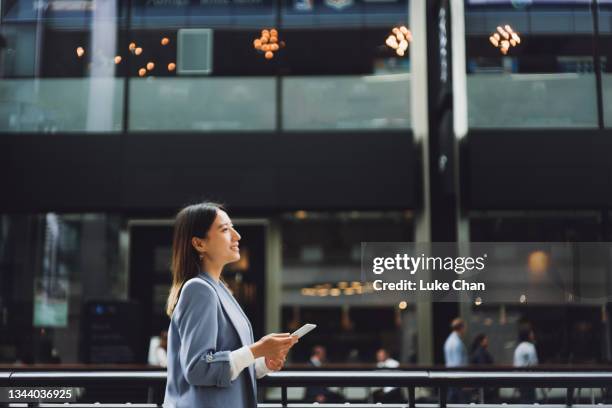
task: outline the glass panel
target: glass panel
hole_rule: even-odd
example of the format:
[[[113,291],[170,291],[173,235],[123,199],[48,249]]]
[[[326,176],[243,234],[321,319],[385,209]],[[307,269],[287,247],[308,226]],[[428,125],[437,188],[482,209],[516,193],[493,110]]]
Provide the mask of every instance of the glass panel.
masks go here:
[[[468,115],[470,128],[545,128],[572,127],[589,128],[598,126],[595,66],[593,58],[593,16],[588,1],[555,2],[535,1],[523,2],[466,0],[466,55],[468,79]]]
[[[594,74],[563,73],[555,74],[517,74],[505,73],[500,75],[488,74],[472,74],[468,76],[468,114],[470,127],[475,128],[495,127],[504,128],[565,127],[597,127],[597,103]],[[580,103],[571,103],[571,101],[580,101]]]
[[[293,331],[308,322],[315,322],[322,326],[301,339],[301,348],[291,355],[294,362],[308,361],[311,348],[317,344],[328,346],[327,357],[331,362],[368,363],[374,361],[375,347],[385,346],[401,362],[414,362],[414,340],[411,334],[404,338],[400,333],[413,333],[416,317],[412,303],[402,310],[398,309],[398,300],[393,296],[359,297],[362,289],[360,275],[362,242],[375,241],[412,241],[414,234],[414,226],[411,212],[361,212],[357,211],[332,213],[298,211],[292,214],[284,214],[281,225],[283,241],[282,262],[283,266],[282,287],[282,330]],[[343,340],[339,343],[332,340],[339,337]],[[336,330],[327,330],[326,324]]]
[[[410,109],[410,74],[389,74],[383,75],[328,77],[319,77],[315,78],[306,77],[284,78],[283,83],[283,100],[285,101],[283,113],[284,130],[360,129],[408,129],[410,125],[409,115]]]
[[[514,304],[490,304],[474,305],[468,326],[472,333],[486,333],[489,337],[489,350],[494,357],[496,364],[512,364],[517,334],[520,328],[528,322],[534,328],[537,343],[538,358],[541,364],[596,364],[608,361],[609,345],[607,338],[609,330],[606,305],[591,301],[609,291],[610,270],[606,266],[606,254],[610,251],[608,243],[594,243],[607,240],[605,222],[601,218],[601,213],[573,213],[522,212],[494,215],[472,215],[469,220],[470,238],[472,242],[545,242],[586,243],[572,245],[572,287],[568,290],[579,294],[581,304],[544,304],[539,300],[520,305]],[[521,257],[510,253],[505,265],[536,268],[535,250],[526,261]],[[554,268],[549,274],[558,278],[558,268]],[[519,274],[512,274],[512,284],[517,283]],[[531,280],[536,275],[530,272]]]
[[[121,217],[104,214],[61,214],[49,213],[28,215],[0,215],[0,305],[2,309],[2,327],[6,329],[0,337],[0,363],[73,363],[82,362],[83,342],[83,328],[89,323],[85,306],[91,301],[104,299],[109,302],[127,300],[127,273],[119,257]]]
[[[278,57],[270,61],[254,49],[253,43],[261,30],[274,28],[277,12],[276,3],[271,0],[227,1],[223,0],[181,1],[154,1],[136,0],[132,1],[130,43],[139,52],[128,60],[131,79],[129,98],[129,131],[144,131],[272,131],[276,129],[276,70]]]
[[[120,2],[81,2],[17,0],[2,2],[2,17],[0,49],[0,77],[4,78],[0,85],[0,132],[114,132],[121,131],[124,82],[118,78],[115,71],[121,69],[120,63],[115,61],[120,20]]]
[[[281,31],[284,31],[287,47],[280,52],[283,78],[282,107],[282,122],[284,130],[295,131],[305,130],[386,129],[410,129],[410,45],[412,38],[409,25],[409,1],[403,0],[390,2],[339,0],[312,1],[308,0],[288,0],[283,2]]]
[[[603,103],[604,125],[606,127],[612,127],[612,72],[602,72],[602,89]]]
[[[271,78],[147,78],[145,79],[132,79],[130,83],[130,130],[247,130],[275,130],[276,116],[274,100],[276,96],[275,79]]]
[[[0,81],[0,131],[11,132],[53,132],[90,131],[94,132],[113,131],[121,131],[124,79],[114,78],[46,78],[44,79],[7,79]],[[100,101],[106,101],[103,107]]]
[[[599,32],[600,35],[598,44],[599,48],[602,77],[603,118],[605,127],[612,127],[612,66],[607,62],[612,60],[612,2],[604,0],[598,0]]]

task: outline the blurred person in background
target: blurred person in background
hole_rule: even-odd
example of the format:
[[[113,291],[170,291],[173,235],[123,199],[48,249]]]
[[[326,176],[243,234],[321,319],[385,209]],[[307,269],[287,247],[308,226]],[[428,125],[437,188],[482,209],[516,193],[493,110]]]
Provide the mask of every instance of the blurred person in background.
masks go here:
[[[390,357],[390,356],[386,349],[380,347],[376,353],[377,368],[392,368],[390,369],[398,368],[400,364],[398,361]]]
[[[524,325],[519,331],[518,344],[514,352],[514,367],[533,367],[539,364],[537,353],[535,346],[535,333],[530,325]],[[536,402],[536,392],[535,388],[529,387],[519,387],[520,399],[519,403],[530,404]]]
[[[306,402],[331,403],[339,403],[344,402],[344,398],[339,394],[330,390],[323,386],[312,386],[306,388],[305,397],[304,396]],[[320,344],[313,347],[309,361],[310,365],[316,368],[321,368],[326,362],[326,348]]]
[[[479,333],[474,339],[472,343],[470,355],[470,363],[474,365],[493,365],[493,359],[488,349],[489,341],[487,335],[483,333]]]
[[[167,331],[163,330],[159,336],[153,336],[150,340],[149,352],[148,357],[148,364],[163,367],[167,367]]]
[[[319,368],[323,365],[326,360],[326,348],[320,345],[317,345],[313,347],[309,361],[312,366]]]
[[[488,349],[489,343],[489,339],[487,335],[483,333],[479,333],[473,340],[470,352],[470,363],[473,365],[490,365],[494,364],[493,358]],[[483,402],[492,403],[497,401],[498,393],[496,389],[492,388],[482,388],[482,394]]]
[[[451,368],[468,366],[468,356],[466,347],[463,341],[467,328],[465,322],[460,318],[455,318],[451,323],[451,332],[444,344],[444,350],[445,366]],[[449,387],[447,401],[449,403],[467,403],[467,397],[463,389],[453,387]]]
[[[163,367],[167,367],[167,335],[168,335],[167,331],[162,331],[160,337],[160,342],[158,348],[157,346],[156,354],[157,360],[159,365]]]
[[[395,387],[385,387],[382,389],[376,390],[373,394],[373,399],[375,403],[400,403],[404,402],[401,390]],[[376,365],[378,369],[395,369],[399,368],[400,364],[397,360],[391,358],[387,350],[383,348],[379,348],[376,353]]]

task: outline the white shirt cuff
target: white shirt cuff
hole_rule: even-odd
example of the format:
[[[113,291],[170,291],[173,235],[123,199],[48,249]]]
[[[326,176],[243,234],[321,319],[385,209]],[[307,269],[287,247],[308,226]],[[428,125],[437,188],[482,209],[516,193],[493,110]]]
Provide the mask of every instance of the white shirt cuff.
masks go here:
[[[274,371],[269,369],[265,363],[265,359],[264,357],[260,357],[255,360],[255,368],[256,376],[258,379],[263,377],[269,373]]]
[[[255,359],[251,351],[249,346],[245,346],[241,348],[230,352],[230,365],[231,381],[235,380],[240,374],[242,370],[255,362]]]

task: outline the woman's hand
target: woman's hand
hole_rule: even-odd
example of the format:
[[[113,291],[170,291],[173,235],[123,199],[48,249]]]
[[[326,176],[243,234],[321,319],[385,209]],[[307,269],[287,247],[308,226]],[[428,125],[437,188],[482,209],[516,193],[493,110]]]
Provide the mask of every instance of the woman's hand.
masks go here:
[[[283,360],[289,350],[298,340],[297,336],[291,336],[290,333],[273,333],[263,337],[252,345],[251,344],[250,348],[255,358],[264,357],[271,360]]]
[[[280,359],[276,360],[265,358],[265,362],[266,366],[269,370],[276,371],[278,371],[282,369],[285,361],[285,359]]]

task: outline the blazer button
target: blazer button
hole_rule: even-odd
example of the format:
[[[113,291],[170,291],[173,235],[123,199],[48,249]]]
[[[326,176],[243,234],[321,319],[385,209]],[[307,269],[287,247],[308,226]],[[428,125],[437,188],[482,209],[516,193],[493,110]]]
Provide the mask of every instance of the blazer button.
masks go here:
[[[208,354],[206,357],[206,361],[210,363],[211,362],[215,359],[214,358],[211,354]]]

